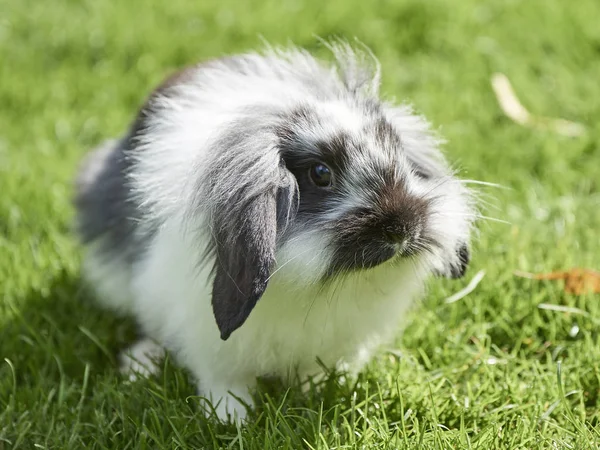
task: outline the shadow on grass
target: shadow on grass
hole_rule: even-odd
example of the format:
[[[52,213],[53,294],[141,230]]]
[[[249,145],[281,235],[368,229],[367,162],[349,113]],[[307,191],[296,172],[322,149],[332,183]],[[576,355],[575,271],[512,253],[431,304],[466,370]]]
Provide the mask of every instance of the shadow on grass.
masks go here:
[[[63,272],[53,280],[50,286],[39,290],[32,290],[25,299],[18,302],[10,313],[10,318],[0,328],[0,357],[8,359],[14,368],[18,383],[22,386],[35,383],[37,377],[43,375],[47,379],[56,381],[65,377],[75,379],[83,377],[86,365],[90,365],[95,371],[116,370],[116,355],[118,350],[134,339],[136,334],[135,327],[132,321],[118,318],[95,307],[91,299],[91,293],[85,289],[78,279]],[[7,369],[6,363],[0,373]]]

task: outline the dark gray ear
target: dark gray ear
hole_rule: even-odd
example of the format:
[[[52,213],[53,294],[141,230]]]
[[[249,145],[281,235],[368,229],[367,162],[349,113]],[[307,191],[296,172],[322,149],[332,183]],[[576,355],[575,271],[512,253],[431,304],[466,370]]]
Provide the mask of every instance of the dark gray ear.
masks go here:
[[[275,259],[276,242],[278,234],[295,213],[297,206],[297,187],[295,178],[287,169],[281,168],[281,179],[279,184],[238,204],[232,201],[230,205],[221,205],[229,211],[221,211],[215,222],[219,222],[219,217],[229,223],[214,223],[216,260],[212,299],[213,312],[223,340],[227,340],[231,333],[244,323],[267,287],[268,282]]]

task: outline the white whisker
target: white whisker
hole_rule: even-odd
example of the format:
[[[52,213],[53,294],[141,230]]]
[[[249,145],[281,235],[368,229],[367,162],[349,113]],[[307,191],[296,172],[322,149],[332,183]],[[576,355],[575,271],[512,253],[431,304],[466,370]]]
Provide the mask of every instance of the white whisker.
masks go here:
[[[478,180],[465,179],[461,179],[457,182],[464,184],[474,184],[503,189],[510,190],[511,188],[495,183],[482,181]]]
[[[512,223],[508,221],[501,219],[496,218],[482,215],[475,215],[477,214],[471,216],[477,219],[481,219],[489,221],[508,225],[512,225]],[[465,214],[465,216],[470,216],[466,214]]]
[[[513,224],[510,222],[505,220],[483,215],[474,213],[464,213],[449,211],[445,211],[441,212],[432,212],[431,215],[444,216],[448,216],[467,217],[475,219],[480,219],[509,225]]]

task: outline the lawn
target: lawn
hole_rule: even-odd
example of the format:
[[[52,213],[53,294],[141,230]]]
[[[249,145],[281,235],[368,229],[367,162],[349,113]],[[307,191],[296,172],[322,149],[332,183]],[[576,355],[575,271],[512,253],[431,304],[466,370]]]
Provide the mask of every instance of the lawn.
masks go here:
[[[238,449],[413,448],[593,448],[600,445],[600,294],[567,295],[561,283],[516,278],[514,270],[541,272],[578,267],[600,268],[600,2],[593,0],[489,0],[375,1],[269,0],[244,2],[233,0],[124,0],[0,0],[0,450],[16,448],[234,448]],[[116,353],[136,337],[133,324],[93,307],[79,281],[80,251],[72,234],[72,182],[78,162],[86,151],[104,139],[121,133],[150,89],[174,68],[206,58],[257,48],[263,38],[273,43],[293,42],[322,54],[316,36],[359,37],[381,59],[384,94],[413,103],[447,138],[446,152],[465,178],[501,184],[503,188],[478,186],[486,215],[504,220],[510,224],[481,220],[474,248],[474,261],[464,281],[432,280],[427,297],[410,313],[406,330],[389,350],[384,348],[358,379],[345,382],[334,375],[308,394],[267,386],[252,420],[244,429],[204,420],[196,407],[195,391],[186,373],[167,360],[161,376],[130,384],[117,372]],[[530,112],[582,122],[587,134],[574,138],[515,124],[500,110],[489,81],[494,72],[504,73]],[[443,300],[460,289],[481,269],[487,273],[474,292],[452,304]]]

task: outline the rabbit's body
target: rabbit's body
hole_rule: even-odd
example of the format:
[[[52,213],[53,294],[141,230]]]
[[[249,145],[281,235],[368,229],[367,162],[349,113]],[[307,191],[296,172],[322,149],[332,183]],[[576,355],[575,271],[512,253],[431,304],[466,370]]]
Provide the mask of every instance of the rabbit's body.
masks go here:
[[[425,122],[405,107],[395,108],[377,101],[378,72],[369,72],[347,47],[336,48],[340,74],[299,51],[227,58],[191,68],[167,82],[149,99],[126,138],[109,142],[90,156],[80,175],[77,201],[81,234],[89,247],[83,270],[104,305],[135,317],[145,333],[170,350],[198,379],[200,392],[221,402],[217,410],[223,418],[229,410],[243,416],[244,410],[228,392],[247,400],[257,376],[301,377],[318,373],[318,359],[331,366],[345,361],[358,370],[379,344],[392,338],[412,301],[420,292],[430,271],[460,275],[467,264],[466,248],[472,215],[466,191],[447,169]]]

